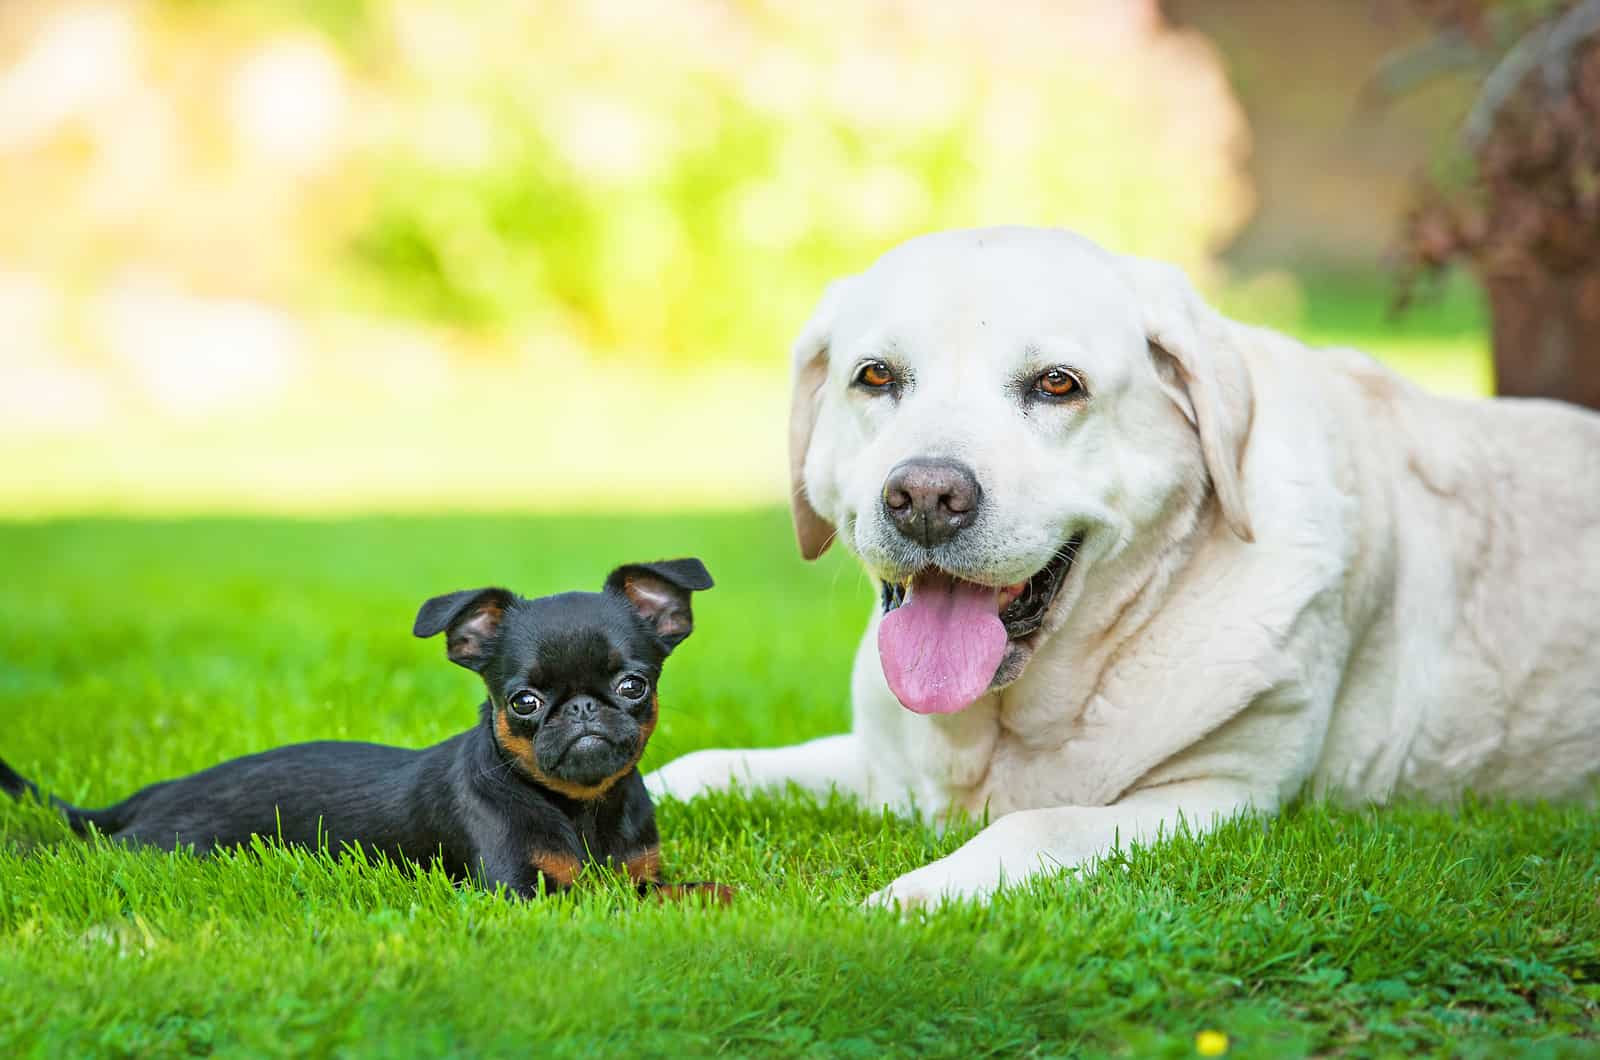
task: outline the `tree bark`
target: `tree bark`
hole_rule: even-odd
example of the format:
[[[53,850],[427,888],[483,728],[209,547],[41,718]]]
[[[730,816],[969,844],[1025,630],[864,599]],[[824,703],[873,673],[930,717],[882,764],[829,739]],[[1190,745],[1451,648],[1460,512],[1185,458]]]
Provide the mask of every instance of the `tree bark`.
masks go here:
[[[1428,181],[1407,225],[1405,248],[1408,282],[1456,262],[1469,261],[1489,299],[1496,391],[1503,396],[1554,398],[1600,410],[1600,0],[1562,0],[1539,9],[1485,75],[1462,132],[1474,165],[1470,187],[1450,192]],[[1464,40],[1484,45],[1491,41],[1486,19],[1517,6],[1510,0],[1415,0],[1424,15]]]
[[[1554,398],[1600,410],[1600,266],[1574,272],[1558,272],[1531,265],[1517,271],[1483,276],[1490,303],[1496,392],[1503,396]]]

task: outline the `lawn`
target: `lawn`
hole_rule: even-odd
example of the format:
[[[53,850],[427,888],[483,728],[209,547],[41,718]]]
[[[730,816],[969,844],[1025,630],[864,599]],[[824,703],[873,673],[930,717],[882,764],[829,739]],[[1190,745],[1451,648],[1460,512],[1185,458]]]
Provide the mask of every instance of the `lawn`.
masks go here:
[[[727,797],[660,809],[668,875],[736,883],[741,892],[731,909],[640,904],[609,879],[585,879],[575,896],[527,903],[453,888],[443,878],[271,849],[205,861],[83,844],[37,805],[0,805],[0,1056],[371,1054],[640,1055],[1195,1055],[1199,1031],[1225,1033],[1233,1055],[1600,1055],[1600,823],[1590,808],[1469,804],[1454,814],[1416,806],[1349,812],[1302,804],[1272,823],[1236,822],[1200,844],[1186,839],[1119,857],[1086,876],[1050,879],[993,903],[909,922],[856,908],[866,894],[963,839],[840,801]],[[843,728],[849,659],[871,592],[841,556],[808,568],[794,556],[782,512],[714,516],[36,522],[0,525],[0,755],[66,799],[92,804],[115,800],[139,785],[286,741],[345,737],[423,746],[475,721],[476,679],[408,632],[418,602],[441,591],[501,581],[527,594],[597,585],[614,563],[696,553],[720,583],[696,603],[698,629],[668,666],[651,763],[709,744],[779,744]]]

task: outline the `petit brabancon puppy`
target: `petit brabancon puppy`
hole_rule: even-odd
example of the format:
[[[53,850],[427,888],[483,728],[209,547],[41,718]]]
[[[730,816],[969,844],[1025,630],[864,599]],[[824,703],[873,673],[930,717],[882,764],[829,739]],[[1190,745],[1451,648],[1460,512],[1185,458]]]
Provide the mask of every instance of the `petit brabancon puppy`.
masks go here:
[[[228,761],[190,776],[151,785],[107,809],[82,809],[51,799],[80,835],[94,828],[116,840],[168,849],[189,845],[198,854],[249,843],[254,836],[341,854],[355,845],[408,863],[441,865],[452,877],[529,896],[568,888],[586,863],[604,863],[626,873],[641,889],[672,896],[694,891],[725,901],[730,891],[715,884],[666,885],[660,882],[659,845],[653,807],[636,766],[658,721],[657,690],[664,660],[692,631],[691,593],[712,588],[712,579],[699,559],[617,567],[599,593],[571,592],[528,600],[499,587],[461,591],[429,599],[420,609],[412,632],[424,638],[445,632],[448,659],[481,675],[487,690],[478,725],[431,748],[413,750],[367,743],[323,741],[288,746]],[[0,788],[14,796],[39,789],[0,761]]]

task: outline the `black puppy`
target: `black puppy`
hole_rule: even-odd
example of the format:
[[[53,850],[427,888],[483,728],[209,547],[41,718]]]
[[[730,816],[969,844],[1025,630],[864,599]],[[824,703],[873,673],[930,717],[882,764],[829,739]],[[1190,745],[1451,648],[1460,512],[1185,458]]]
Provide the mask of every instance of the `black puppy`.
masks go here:
[[[567,888],[586,862],[609,863],[645,889],[678,890],[659,883],[659,843],[652,805],[636,766],[658,721],[657,688],[664,659],[692,630],[691,594],[714,584],[700,560],[624,565],[611,573],[600,593],[572,592],[530,600],[499,588],[462,591],[429,599],[420,609],[412,632],[422,638],[446,631],[448,659],[480,674],[488,691],[478,726],[424,751],[353,742],[319,742],[288,746],[229,761],[190,776],[151,785],[112,807],[88,811],[51,799],[81,835],[91,826],[115,839],[169,849],[191,843],[197,853],[247,843],[253,835],[338,853],[353,845],[418,864],[438,863],[455,878],[504,885],[522,896]],[[0,761],[0,787],[14,796],[39,789]],[[714,885],[685,885],[725,900],[730,892]]]

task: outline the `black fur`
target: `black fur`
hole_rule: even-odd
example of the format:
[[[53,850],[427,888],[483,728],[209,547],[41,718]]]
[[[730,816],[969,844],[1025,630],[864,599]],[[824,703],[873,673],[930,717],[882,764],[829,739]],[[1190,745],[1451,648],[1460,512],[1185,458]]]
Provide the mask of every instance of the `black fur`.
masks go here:
[[[602,591],[523,599],[503,589],[468,590],[430,599],[420,608],[413,631],[422,638],[446,631],[448,657],[482,675],[488,694],[476,726],[431,748],[414,750],[357,742],[318,742],[287,746],[225,762],[189,776],[152,785],[105,809],[86,810],[51,799],[80,835],[93,828],[119,841],[170,849],[191,845],[197,854],[245,844],[254,836],[341,854],[354,845],[410,863],[440,865],[455,878],[506,887],[523,896],[567,887],[578,866],[599,861],[629,872],[642,889],[655,888],[659,841],[651,803],[636,765],[657,719],[656,687],[666,655],[693,628],[688,595],[713,583],[698,559],[617,568]],[[37,787],[0,761],[0,789],[15,797],[40,794]]]

